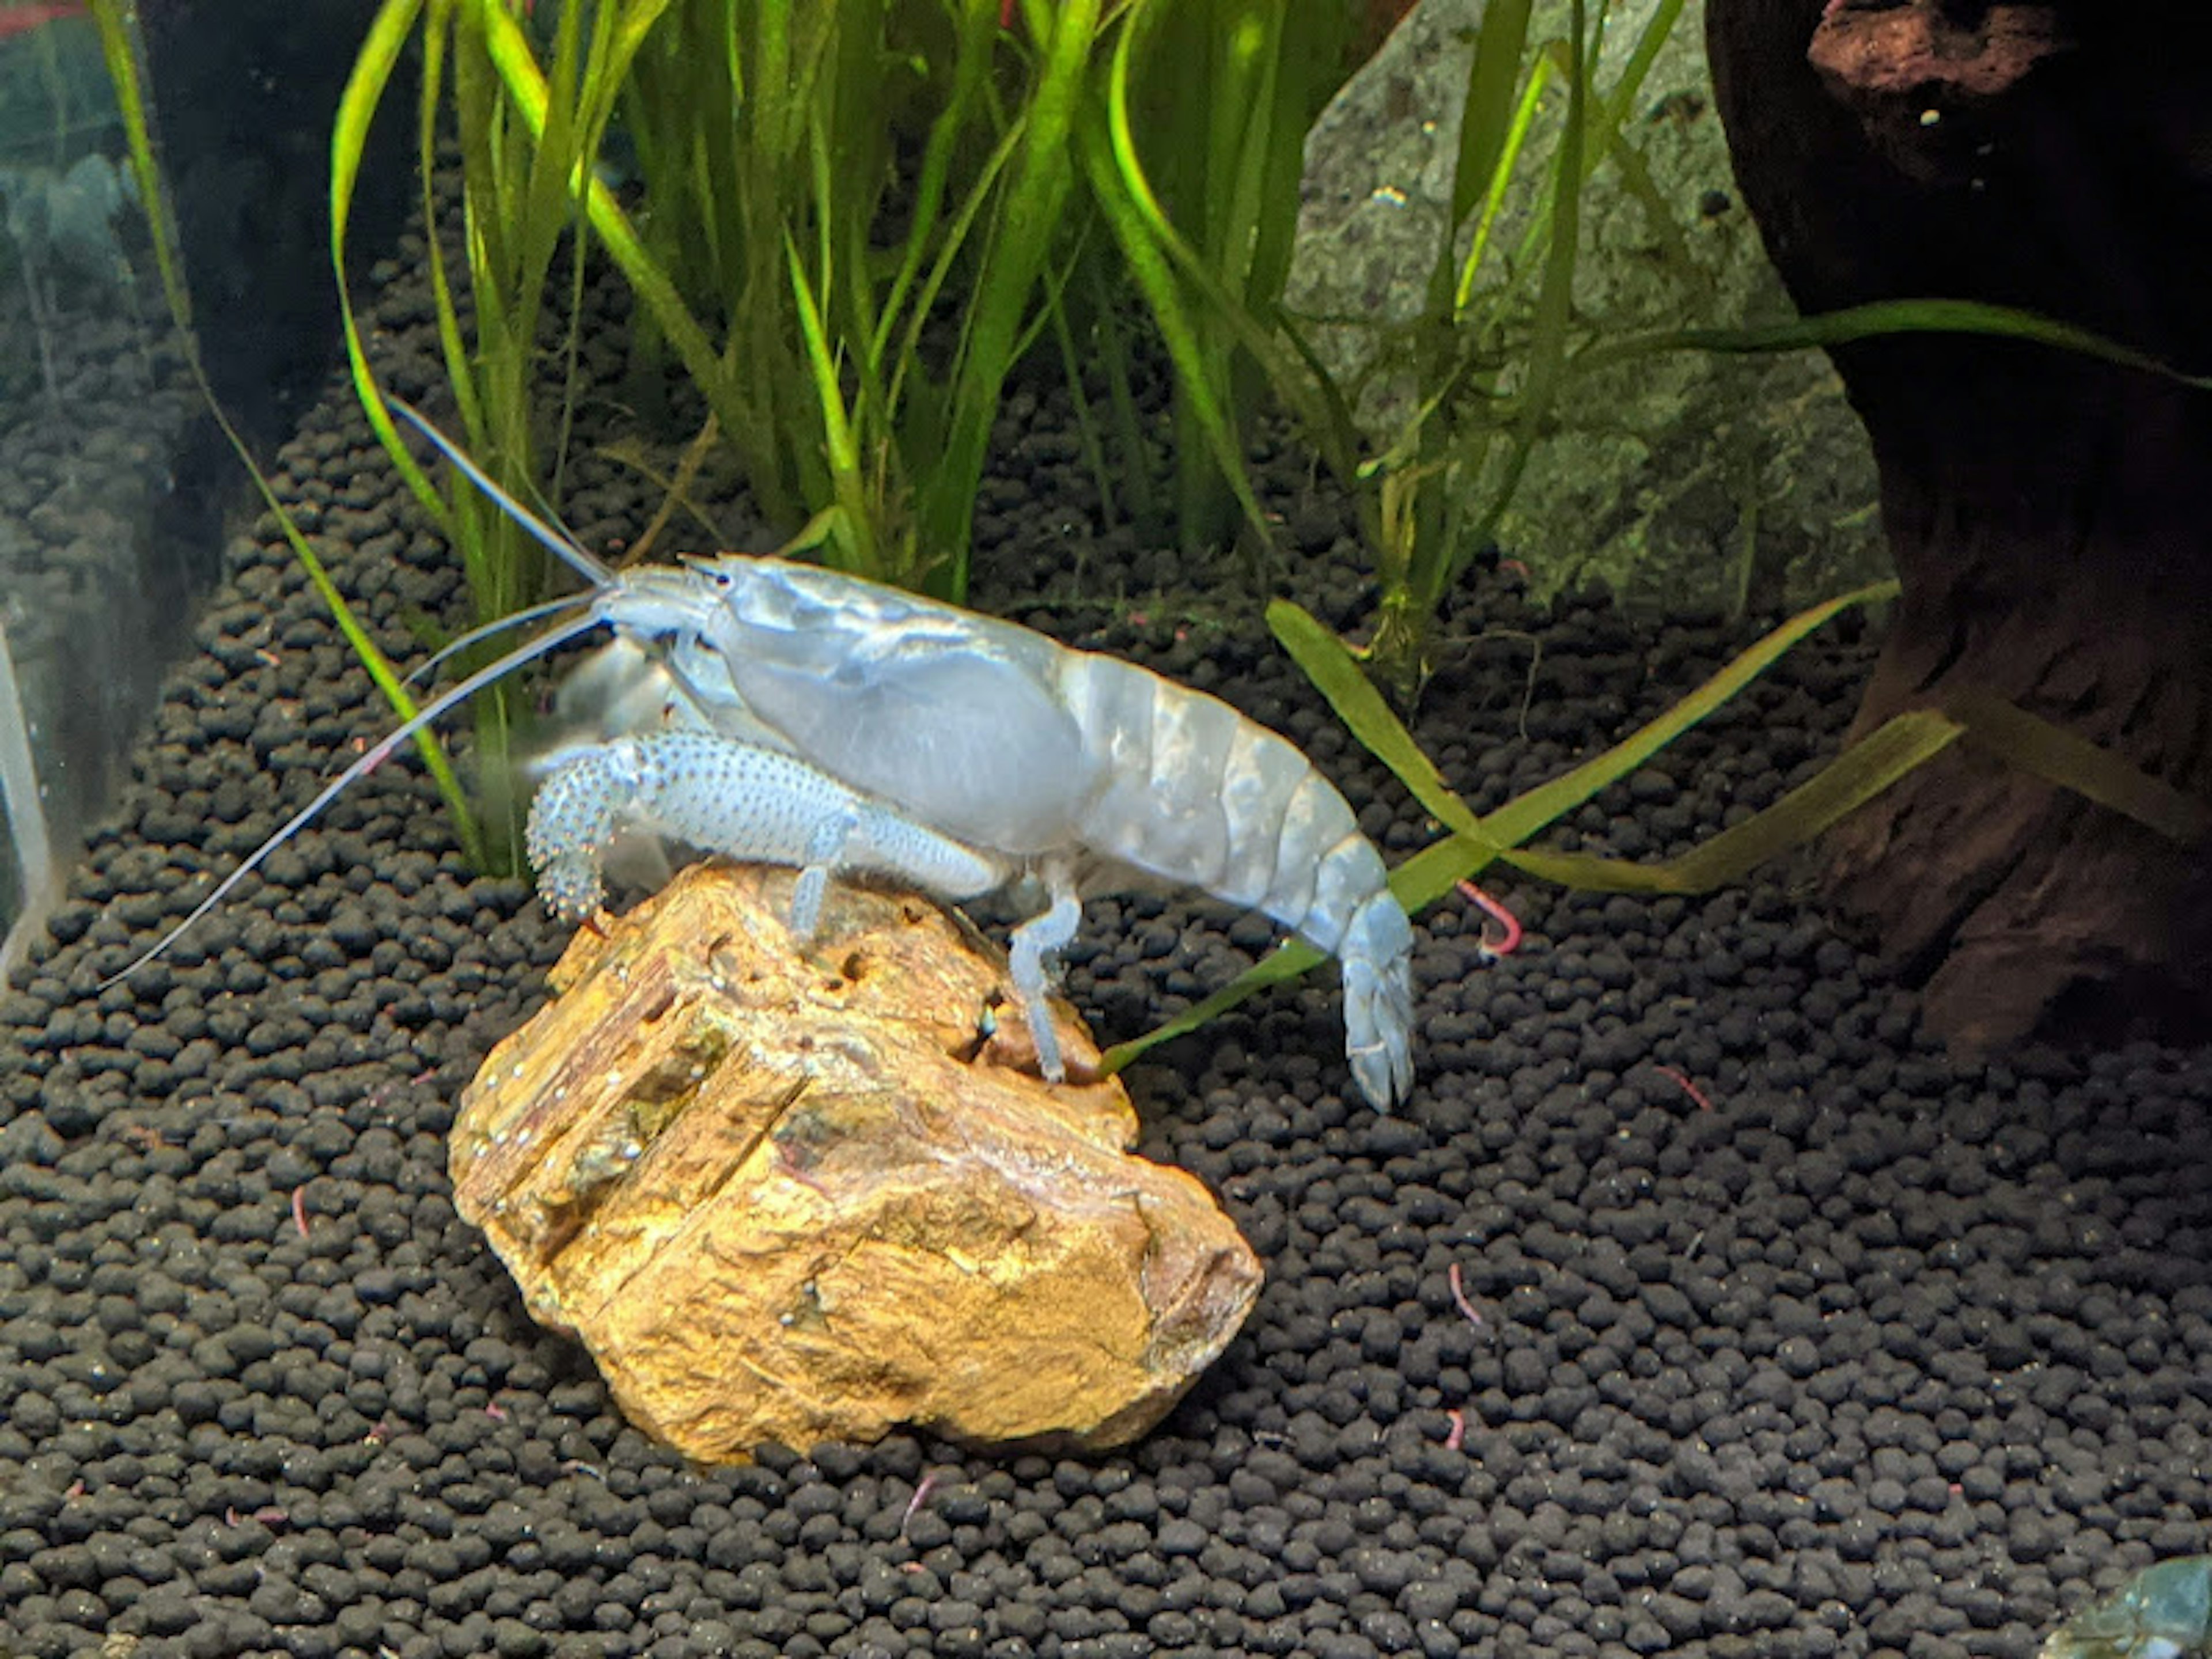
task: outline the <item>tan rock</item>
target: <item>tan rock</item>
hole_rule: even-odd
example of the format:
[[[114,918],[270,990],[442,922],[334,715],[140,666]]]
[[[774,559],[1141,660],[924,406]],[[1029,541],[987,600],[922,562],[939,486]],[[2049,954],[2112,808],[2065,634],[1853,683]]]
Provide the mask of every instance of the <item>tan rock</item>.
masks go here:
[[[460,1215],[485,1231],[539,1321],[582,1340],[630,1420],[694,1459],[731,1462],[762,1443],[872,1439],[904,1423],[967,1442],[1095,1449],[1127,1443],[1152,1426],[1232,1337],[1258,1294],[1260,1264],[1195,1178],[1127,1155],[1138,1124],[1118,1079],[1043,1085],[1019,1014],[1010,1004],[987,1039],[977,1025],[1004,980],[1003,961],[959,918],[925,899],[834,884],[817,948],[800,955],[784,927],[791,872],[707,864],[688,871],[630,915],[580,933],[553,974],[557,999],[494,1051],[463,1097],[449,1159]],[[1055,1010],[1073,1077],[1094,1076],[1098,1050],[1064,1004]]]

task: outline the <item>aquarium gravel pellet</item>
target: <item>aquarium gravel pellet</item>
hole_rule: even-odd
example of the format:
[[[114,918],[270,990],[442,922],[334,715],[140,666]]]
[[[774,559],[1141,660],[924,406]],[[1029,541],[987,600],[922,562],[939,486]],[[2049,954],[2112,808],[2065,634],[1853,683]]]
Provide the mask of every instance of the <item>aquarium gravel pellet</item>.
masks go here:
[[[1419,1087],[1393,1118],[1350,1102],[1331,984],[1273,994],[1133,1070],[1148,1152],[1206,1180],[1267,1262],[1267,1285],[1246,1331],[1158,1433],[1123,1455],[988,1458],[908,1435],[868,1448],[770,1449],[750,1468],[690,1469],[624,1425],[577,1348],[532,1327],[502,1270],[451,1207],[443,1144],[456,1095],[489,1047],[538,1006],[563,938],[516,882],[472,876],[413,760],[386,765],[138,981],[98,989],[123,933],[172,919],[382,726],[376,699],[268,526],[240,542],[122,805],[0,1014],[0,1653],[373,1659],[1245,1656],[2028,1656],[2059,1616],[2159,1557],[2204,1550],[2212,1428],[2212,1066],[2203,1050],[2025,1051],[1956,1066],[1917,1033],[1913,1000],[1821,923],[1800,866],[1703,900],[1566,896],[1496,868],[1485,879],[1528,927],[1517,951],[1486,961],[1482,914],[1453,902],[1422,921]],[[1073,641],[1120,652],[1221,695],[1307,747],[1394,859],[1434,833],[1275,653],[1235,579],[1204,582],[1122,528],[1101,535],[1063,399],[1019,393],[984,495],[978,600]],[[1460,598],[1417,733],[1456,787],[1486,811],[1636,726],[1709,674],[1754,630],[1704,622],[1633,626],[1591,601],[1533,613],[1510,569],[1487,570]],[[1784,662],[1754,692],[1566,821],[1564,844],[1644,859],[1678,851],[1771,800],[1834,750],[1870,647],[1848,627]],[[458,580],[336,386],[283,459],[281,484],[392,652],[412,658],[410,613],[460,616]],[[1097,903],[1067,969],[1068,991],[1110,1042],[1189,1005],[1269,945],[1268,928],[1196,902]],[[1344,626],[1364,602],[1349,513],[1283,450],[1267,496],[1284,520],[1284,587]],[[651,508],[587,460],[573,515],[588,537],[635,526]]]

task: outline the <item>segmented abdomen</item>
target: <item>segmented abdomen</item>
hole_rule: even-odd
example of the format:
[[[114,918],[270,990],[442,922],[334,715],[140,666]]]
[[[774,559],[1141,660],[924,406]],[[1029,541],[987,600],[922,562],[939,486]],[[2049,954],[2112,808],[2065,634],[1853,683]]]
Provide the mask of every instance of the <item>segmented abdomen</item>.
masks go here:
[[[1343,962],[1347,1029],[1355,1073],[1370,1098],[1385,1104],[1402,1096],[1411,1078],[1410,1034],[1413,1005],[1411,923],[1388,887],[1388,871],[1343,797],[1295,746],[1214,698],[1110,657],[1071,653],[1060,672],[1060,694],[1084,731],[1088,754],[1106,757],[1101,787],[1086,805],[1078,830],[1085,850],[1173,881],[1195,885],[1231,903],[1256,909]]]
[[[1124,861],[1165,878],[1202,887],[1229,902],[1259,909],[1334,953],[1358,902],[1383,884],[1383,867],[1343,798],[1292,744],[1218,701],[1114,659],[1088,654],[1072,658],[1060,688],[1084,733],[1088,752],[1107,757],[1100,787],[1086,805],[1077,829],[1085,850]]]

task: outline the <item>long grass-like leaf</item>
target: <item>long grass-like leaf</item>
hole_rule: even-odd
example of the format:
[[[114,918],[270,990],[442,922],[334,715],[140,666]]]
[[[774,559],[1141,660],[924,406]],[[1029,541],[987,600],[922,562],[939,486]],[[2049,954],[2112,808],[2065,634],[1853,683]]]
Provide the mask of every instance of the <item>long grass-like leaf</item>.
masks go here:
[[[1243,305],[1273,308],[1280,291],[1258,270],[1263,231],[1276,230],[1271,241],[1284,242],[1297,215],[1295,198],[1271,203],[1267,190],[1281,176],[1272,130],[1277,120],[1294,120],[1304,132],[1303,110],[1291,115],[1281,108],[1285,81],[1285,0],[1248,0],[1221,21],[1226,29],[1213,54],[1211,106],[1194,195],[1204,209],[1204,255],[1223,286]],[[1204,374],[1234,454],[1234,469],[1224,475],[1212,444],[1176,444],[1182,535],[1194,546],[1224,531],[1228,503],[1243,507],[1235,481],[1248,472],[1243,411],[1249,400],[1243,383],[1251,379],[1252,365],[1240,358],[1234,335],[1223,319],[1197,311]],[[1189,388],[1178,375],[1178,408],[1189,398]]]
[[[1804,611],[1775,629],[1660,716],[1608,750],[1480,819],[1449,787],[1334,635],[1297,606],[1279,600],[1268,610],[1270,628],[1360,741],[1393,768],[1431,813],[1454,832],[1401,863],[1390,873],[1391,890],[1410,913],[1418,913],[1498,859],[1520,864],[1519,845],[1606,787],[1639,769],[1659,750],[1735,696],[1802,639],[1845,609],[1895,597],[1898,584],[1884,581]],[[1323,960],[1320,952],[1292,940],[1176,1019],[1107,1051],[1106,1069],[1117,1070],[1160,1042],[1189,1032],[1263,989],[1296,978]],[[1909,722],[1905,728],[1924,744],[1936,723]]]
[[[418,207],[426,228],[436,225],[437,146],[453,0],[437,0],[422,31],[423,48],[416,130]],[[441,237],[433,233],[425,236],[427,266],[431,285],[434,319],[448,378],[467,434],[475,434],[484,430],[484,416]],[[356,390],[374,424],[380,416],[388,428],[391,424],[381,392],[363,371],[356,371]],[[341,302],[350,304],[341,277]]]
[[[91,0],[91,9],[124,127],[126,146],[155,240],[156,263],[187,367],[213,419],[240,460],[295,556],[351,648],[391,707],[404,718],[412,717],[416,707],[398,675],[335,583],[216,398],[193,331],[188,289],[176,254],[175,231],[163,179],[155,155],[130,16],[121,0]],[[464,848],[472,859],[480,852],[480,837],[458,780],[434,737],[425,732],[417,736],[417,750],[451,811]]]
[[[1360,744],[1384,762],[1430,815],[1452,831],[1479,838],[1481,835],[1476,814],[1454,792],[1338,636],[1295,602],[1278,599],[1267,606],[1266,620],[1272,633]]]
[[[1194,1032],[1266,989],[1293,981],[1327,959],[1321,951],[1293,939],[1284,944],[1230,983],[1182,1013],[1138,1036],[1109,1047],[1102,1055],[1101,1071],[1109,1074],[1118,1073],[1158,1045]]]
[[[1344,78],[1351,39],[1349,9],[1297,0],[1275,0],[1272,53],[1276,64],[1273,82],[1273,105],[1248,141],[1263,152],[1253,208],[1246,215],[1252,237],[1243,297],[1249,307],[1272,315],[1282,300],[1295,252],[1304,168],[1305,137],[1314,118]]]
[[[1466,87],[1449,213],[1431,282],[1431,314],[1447,314],[1447,295],[1453,292],[1452,273],[1456,232],[1482,201],[1502,197],[1502,182],[1512,166],[1507,140],[1517,124],[1525,131],[1528,116],[1516,112],[1522,106],[1533,113],[1532,98],[1537,88],[1533,77],[1528,98],[1516,96],[1534,0],[1492,0],[1483,8]]]
[[[1900,714],[1846,749],[1806,781],[1751,817],[1718,833],[1676,859],[1645,863],[1541,849],[1516,848],[1501,854],[1504,860],[1525,873],[1583,890],[1659,895],[1704,894],[1741,879],[1765,860],[1808,844],[1840,819],[1952,744],[1966,729],[1939,710],[1923,709]]]
[[[1518,846],[1611,783],[1626,776],[1686,730],[1710,715],[1754,680],[1798,641],[1844,610],[1894,599],[1899,590],[1894,580],[1872,584],[1796,614],[1732,660],[1694,691],[1604,754],[1516,799],[1482,820],[1486,834],[1504,846]]]
[[[1117,171],[1094,141],[1079,140],[1079,152],[1099,207],[1121,249],[1125,263],[1145,298],[1162,343],[1178,373],[1178,386],[1202,440],[1235,495],[1247,522],[1262,539],[1270,536],[1265,516],[1246,475],[1244,454],[1216,397],[1200,329],[1187,307],[1154,226],[1139,208],[1126,171]]]
[[[346,246],[351,206],[369,129],[383,94],[422,9],[422,0],[384,0],[366,38],[340,98],[331,137],[330,204],[331,259],[337,285],[341,323],[349,368],[371,425],[406,485],[442,533],[452,538],[454,526],[443,498],[401,441],[369,364],[346,280]]]
[[[1103,140],[1088,123],[1079,137],[1079,151],[1097,200],[1147,301],[1179,377],[1177,386],[1244,517],[1263,544],[1273,538],[1249,481],[1243,449],[1215,394],[1215,380],[1198,328],[1175,282],[1176,269],[1192,282],[1221,321],[1261,352],[1270,379],[1281,386],[1292,383],[1297,374],[1250,318],[1239,297],[1227,289],[1214,270],[1171,225],[1148,179],[1131,128],[1129,94],[1133,37],[1125,32],[1115,43],[1104,101],[1105,131]]]
[[[1087,64],[1100,24],[1099,0],[1060,0],[1049,11],[1032,7],[1029,18],[1043,45],[1003,198],[971,298],[967,327],[951,384],[944,454],[932,476],[917,483],[920,535],[933,556],[945,559],[943,586],[955,593],[965,592],[974,501],[1006,374],[1014,360],[1073,176],[1067,154]]]
[[[198,355],[189,288],[181,266],[178,229],[151,143],[151,125],[138,70],[137,43],[127,0],[90,0],[90,9],[125,130],[126,150],[138,190],[140,208],[147,217],[156,265],[167,301],[187,351]]]
[[[1018,125],[1006,133],[993,147],[946,228],[942,244],[925,275],[908,314],[887,395],[894,409],[903,401],[908,374],[921,370],[923,332],[942,295],[955,274],[977,224],[994,201],[999,182],[1023,138]]]
[[[1064,377],[1069,388],[1071,410],[1076,422],[1079,448],[1099,500],[1101,513],[1109,521],[1118,517],[1115,480],[1106,458],[1104,443],[1093,401],[1082,383],[1086,366],[1079,351],[1057,288],[1048,301],[1054,340],[1060,356]]]
[[[1567,106],[1556,158],[1554,185],[1547,200],[1552,221],[1550,240],[1531,323],[1530,342],[1514,405],[1514,424],[1508,456],[1474,528],[1457,535],[1432,537],[1429,545],[1416,550],[1411,587],[1415,611],[1426,622],[1476,554],[1493,538],[1550,418],[1565,377],[1579,243],[1583,149],[1594,64],[1587,28],[1585,0],[1571,0]]]
[[[726,429],[735,430],[744,423],[744,409],[733,367],[724,362],[710,338],[687,306],[665,268],[647,252],[629,217],[604,184],[586,169],[571,173],[568,187],[583,200],[592,228]],[[518,26],[495,8],[487,25],[494,58],[516,110],[534,135],[543,131],[549,91]],[[656,16],[666,0],[650,6]]]
[[[878,563],[867,540],[872,523],[861,477],[860,458],[843,401],[836,366],[797,245],[787,241],[787,259],[806,356],[814,377],[823,435],[839,504],[846,513],[842,535],[830,537],[824,544],[838,555],[830,561],[846,569],[870,571]]]
[[[1990,695],[1969,691],[1954,693],[1942,699],[1942,713],[1960,724],[1977,746],[2012,765],[2131,818],[2179,845],[2195,848],[2212,837],[2212,805],[2148,775],[2112,751]]]
[[[1771,353],[1854,343],[1893,335],[1934,333],[2008,338],[2068,351],[2148,374],[2196,390],[2212,390],[2212,375],[2187,374],[2146,353],[2086,328],[2024,309],[1974,301],[1918,298],[1880,301],[1764,326],[1743,328],[1694,328],[1653,331],[1591,345],[1577,355],[1577,371],[1598,369],[1662,352],[1692,350],[1733,354]]]
[[[1455,325],[1463,323],[1493,230],[1507,200],[1511,179],[1533,131],[1539,107],[1552,76],[1553,58],[1549,52],[1535,55],[1520,100],[1511,111],[1502,148],[1492,162],[1492,174],[1481,199],[1480,213],[1451,298],[1449,314]]]
[[[870,343],[870,356],[879,359],[887,349],[910,290],[929,261],[930,240],[940,220],[956,149],[983,103],[988,87],[997,20],[989,0],[952,0],[957,35],[952,88],[927,139],[916,179],[910,226],[901,248],[900,264],[885,292],[878,332]],[[915,327],[930,309],[930,296],[926,293],[915,306]],[[984,193],[980,185],[961,216],[970,221]],[[913,337],[899,357],[899,368],[913,360]],[[964,225],[946,240],[955,249],[964,238]]]

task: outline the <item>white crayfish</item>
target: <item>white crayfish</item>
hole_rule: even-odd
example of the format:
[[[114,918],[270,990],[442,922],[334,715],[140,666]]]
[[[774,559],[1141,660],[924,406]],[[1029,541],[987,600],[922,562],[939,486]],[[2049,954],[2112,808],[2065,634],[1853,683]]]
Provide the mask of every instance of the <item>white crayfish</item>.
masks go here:
[[[563,916],[588,916],[601,899],[601,860],[617,835],[659,834],[734,858],[799,867],[790,926],[803,942],[815,932],[828,878],[851,872],[880,872],[957,902],[1018,883],[1041,888],[1046,906],[1011,935],[1011,974],[1048,1079],[1065,1077],[1046,1002],[1048,961],[1076,934],[1083,897],[1167,883],[1193,886],[1267,916],[1341,962],[1349,1065],[1367,1100],[1387,1110],[1411,1084],[1412,929],[1348,804],[1294,745],[1208,696],[1116,659],[1064,647],[1030,629],[854,577],[774,558],[732,555],[617,574],[523,512],[438,434],[401,406],[460,469],[594,586],[539,612],[574,611],[538,638],[452,688],[349,767],[125,975],[152,958],[345,787],[423,725],[507,672],[603,623],[615,629],[613,679],[651,672],[654,696],[598,740],[559,751],[532,805],[526,844],[547,904]]]

